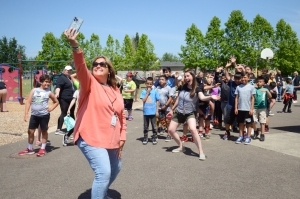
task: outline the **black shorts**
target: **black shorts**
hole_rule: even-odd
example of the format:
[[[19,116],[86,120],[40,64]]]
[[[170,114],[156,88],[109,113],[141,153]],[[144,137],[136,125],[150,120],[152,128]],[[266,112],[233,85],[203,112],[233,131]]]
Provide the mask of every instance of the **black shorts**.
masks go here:
[[[224,117],[225,119],[224,120],[225,124],[229,124],[232,125],[237,117],[237,116],[234,111],[234,108],[230,108],[232,109],[226,107],[226,115]]]
[[[134,99],[124,99],[124,109],[128,111],[132,110],[133,100]]]
[[[204,114],[200,114],[199,112],[199,118],[205,118],[205,120],[211,120],[211,115],[208,114],[208,110],[209,112],[208,107],[210,106],[207,105],[203,105],[205,106],[200,106],[198,107],[200,111]],[[205,117],[206,116],[208,117]]]
[[[250,124],[253,123],[254,119],[253,121],[253,116],[249,114],[249,111],[240,111],[239,109],[237,117],[237,122],[240,123],[245,123],[246,121],[246,124]]]
[[[29,127],[27,128],[31,129],[35,129],[39,127],[40,125],[41,130],[46,131],[44,130],[48,130],[48,125],[50,118],[50,114],[46,114],[48,115],[39,116],[31,115],[29,123]]]
[[[277,99],[277,93],[275,92],[276,93],[271,93],[272,97],[272,99]]]

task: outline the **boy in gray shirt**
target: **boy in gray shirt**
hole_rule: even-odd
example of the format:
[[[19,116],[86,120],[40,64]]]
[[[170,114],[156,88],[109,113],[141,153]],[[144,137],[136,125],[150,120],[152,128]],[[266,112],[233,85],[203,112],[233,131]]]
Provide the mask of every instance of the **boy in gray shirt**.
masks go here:
[[[170,86],[167,85],[167,78],[165,75],[161,75],[159,78],[159,84],[156,89],[160,97],[160,101],[159,99],[160,104],[159,109],[158,124],[157,126],[161,125],[161,127],[159,127],[158,132],[162,135],[164,131],[163,128],[167,130],[170,123],[170,119],[169,121],[166,117],[170,110],[170,106],[172,101],[172,98],[175,94]],[[165,142],[171,141],[171,137],[169,133],[168,134],[165,141],[167,141]]]
[[[251,133],[253,122],[254,98],[254,96],[256,93],[254,86],[250,84],[248,84],[248,82],[250,78],[250,73],[245,73],[247,74],[242,74],[242,77],[241,84],[237,87],[235,92],[236,96],[235,101],[235,114],[238,115],[237,120],[239,124],[239,137],[236,141],[237,144],[242,142],[244,138],[243,134],[244,126],[245,121],[246,123],[247,131],[247,135],[245,139],[245,145],[246,145],[250,144],[251,140],[250,135],[251,137]]]

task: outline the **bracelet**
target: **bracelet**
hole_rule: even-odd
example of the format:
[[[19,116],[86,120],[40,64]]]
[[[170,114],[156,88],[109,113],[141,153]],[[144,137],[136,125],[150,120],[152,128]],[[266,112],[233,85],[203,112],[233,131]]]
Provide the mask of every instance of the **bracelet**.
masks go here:
[[[78,51],[79,49],[78,45],[77,47],[72,47],[73,52],[74,51]]]

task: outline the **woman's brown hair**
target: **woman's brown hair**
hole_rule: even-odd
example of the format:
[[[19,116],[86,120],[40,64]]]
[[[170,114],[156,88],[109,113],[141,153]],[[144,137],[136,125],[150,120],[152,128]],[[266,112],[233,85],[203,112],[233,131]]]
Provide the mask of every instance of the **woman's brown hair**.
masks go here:
[[[192,88],[190,94],[190,98],[193,98],[194,97],[196,92],[196,88],[197,84],[195,75],[193,71],[191,70],[187,70],[189,71],[185,71],[185,73],[189,73],[193,78],[192,84]],[[187,83],[186,84],[187,86]]]
[[[104,59],[108,68],[109,72],[110,73],[108,77],[107,82],[108,85],[113,87],[115,89],[117,88],[116,83],[117,85],[117,81],[115,75],[116,75],[115,70],[111,62],[107,57],[103,56],[97,56],[97,57],[93,59],[92,63],[94,63],[97,59],[102,58]],[[93,75],[93,66],[91,72]]]

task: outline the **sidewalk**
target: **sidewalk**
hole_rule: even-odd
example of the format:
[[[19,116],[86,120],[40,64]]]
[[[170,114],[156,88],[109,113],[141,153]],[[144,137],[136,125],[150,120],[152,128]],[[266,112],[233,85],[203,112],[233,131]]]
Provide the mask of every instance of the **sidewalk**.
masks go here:
[[[277,114],[276,111],[282,108],[282,104],[276,104],[273,111],[275,115],[271,117],[270,133],[266,135],[266,141],[262,142],[255,140],[248,146],[241,144],[236,144],[232,141],[224,141],[219,138],[225,132],[217,130],[211,130],[212,135],[210,140],[202,141],[204,151],[207,156],[207,161],[199,161],[197,150],[194,143],[185,143],[186,153],[171,153],[172,149],[177,148],[174,140],[168,143],[164,141],[165,136],[159,136],[158,144],[153,146],[150,142],[146,145],[142,145],[141,140],[143,136],[143,120],[141,108],[133,111],[134,121],[128,122],[127,139],[123,153],[122,170],[116,180],[111,186],[109,191],[113,198],[141,198],[145,199],[162,198],[216,199],[249,198],[261,199],[272,198],[299,198],[300,193],[299,186],[300,172],[299,168],[300,160],[299,152],[300,148],[299,142],[300,136],[299,118],[300,108],[299,104],[293,104],[293,114]],[[15,154],[26,147],[27,140],[1,146],[0,163],[1,167],[0,172],[1,179],[0,184],[0,199],[21,199],[42,198],[46,199],[77,198],[81,199],[90,198],[90,192],[94,175],[86,160],[78,148],[71,143],[66,147],[62,147],[62,136],[50,133],[51,146],[47,147],[48,152],[44,157],[38,158],[34,155],[21,158]],[[181,127],[178,132],[181,136]]]

